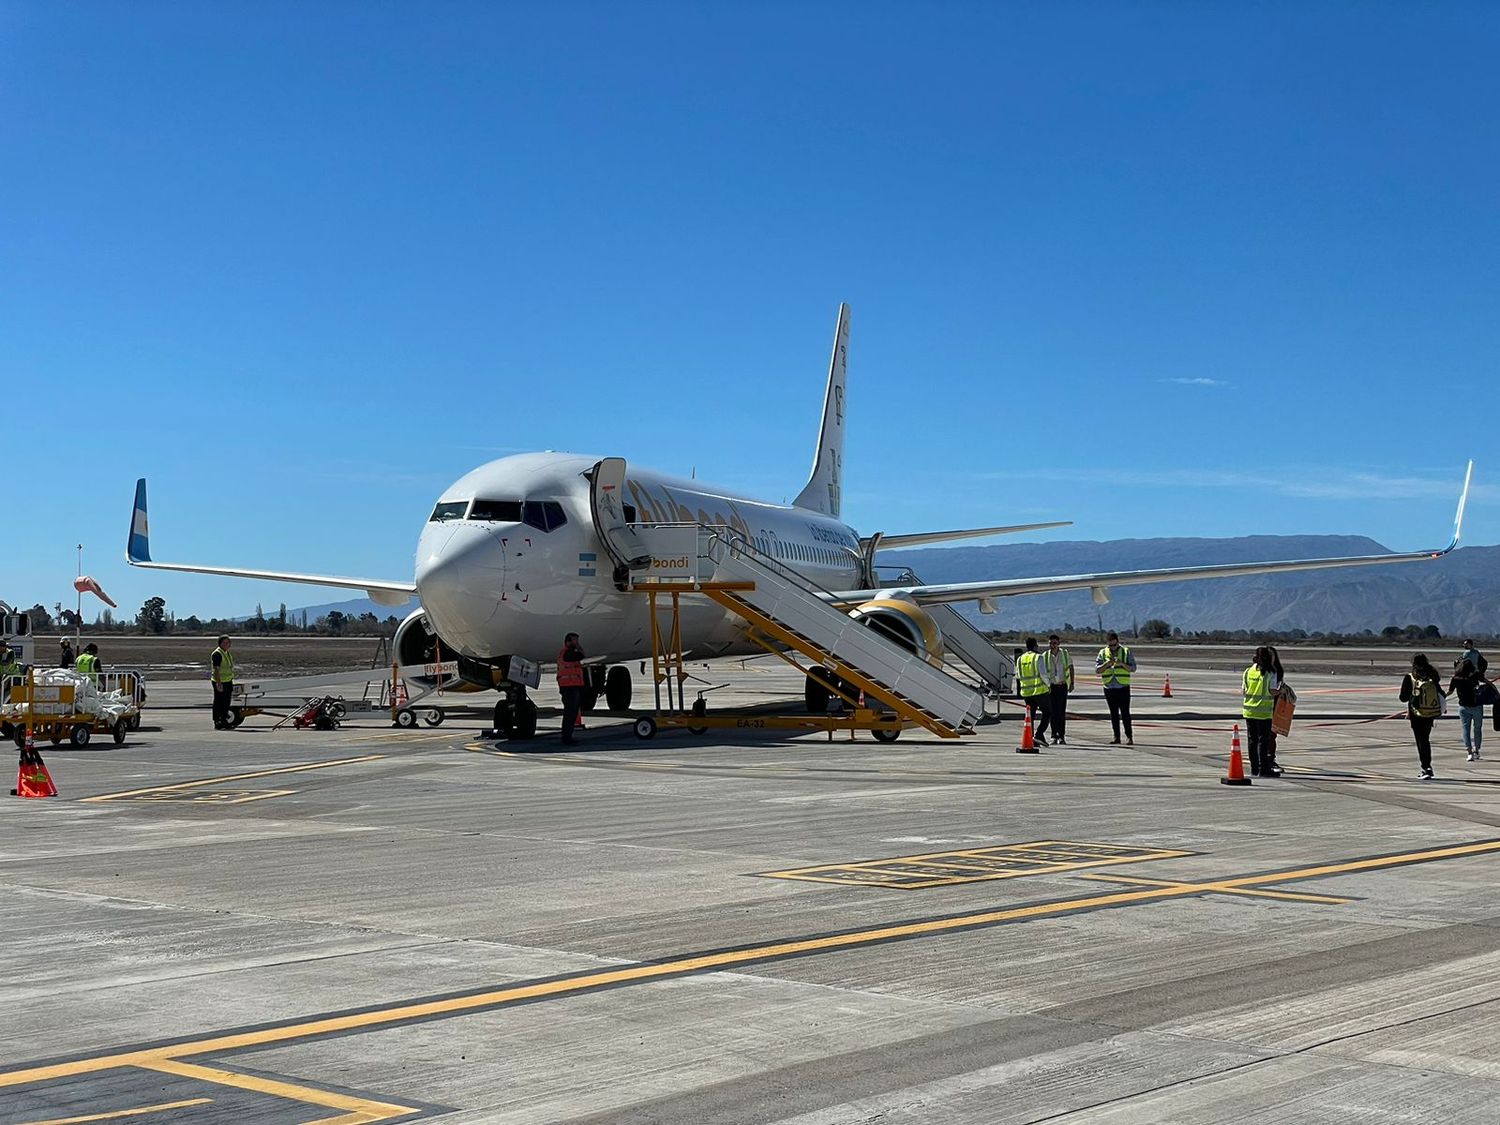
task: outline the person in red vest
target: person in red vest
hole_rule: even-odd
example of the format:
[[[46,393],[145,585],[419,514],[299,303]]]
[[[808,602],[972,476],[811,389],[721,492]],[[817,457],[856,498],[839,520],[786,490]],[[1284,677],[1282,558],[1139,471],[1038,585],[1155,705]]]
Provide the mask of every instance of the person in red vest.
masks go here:
[[[556,677],[563,703],[562,742],[565,746],[576,743],[573,733],[581,710],[585,683],[585,674],[582,662],[585,656],[577,633],[568,633],[565,637],[563,647],[558,654]]]

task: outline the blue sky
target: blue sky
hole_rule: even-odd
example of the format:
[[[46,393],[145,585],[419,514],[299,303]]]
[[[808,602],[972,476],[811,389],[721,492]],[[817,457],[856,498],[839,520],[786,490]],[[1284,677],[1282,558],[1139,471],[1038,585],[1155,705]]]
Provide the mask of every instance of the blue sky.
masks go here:
[[[1341,531],[1412,549],[1444,541],[1465,459],[1478,460],[1467,541],[1500,543],[1496,293],[1500,291],[1500,10],[1492,5],[1093,3],[0,4],[0,369],[10,387],[11,485],[34,487],[36,513],[11,540],[0,599],[67,603],[76,556],[129,611],[159,592],[180,615],[335,600],[337,592],[131,571],[121,559],[134,478],[150,478],[155,555],[168,559],[409,578],[416,535],[437,493],[476,463],[517,450],[564,449],[612,454],[778,499],[796,494],[807,470],[838,301],[853,305],[845,516],[866,533],[1071,517],[1065,538]]]

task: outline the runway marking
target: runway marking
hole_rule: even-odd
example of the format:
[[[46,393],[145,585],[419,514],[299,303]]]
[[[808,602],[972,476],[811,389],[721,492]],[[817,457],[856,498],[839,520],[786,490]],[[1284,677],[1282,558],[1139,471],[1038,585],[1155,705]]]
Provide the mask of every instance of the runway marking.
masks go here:
[[[1224,891],[1220,893],[1251,897],[1259,897],[1340,905],[1354,900],[1346,897],[1320,895],[1281,891],[1239,889]],[[1137,885],[1190,887],[1191,883],[1151,879],[1103,873],[1082,875],[1085,880]]]
[[[367,755],[223,776],[88,797],[83,799],[83,803],[94,803],[135,798],[150,794],[159,794],[192,789],[226,782],[303,772],[379,760],[387,756],[382,754]]]
[[[1490,854],[1500,852],[1500,838],[1410,852],[1380,855],[1197,883],[1167,884],[1092,896],[891,923],[844,932],[796,937],[733,948],[693,953],[666,960],[510,985],[481,992],[413,1000],[367,1010],[320,1016],[281,1025],[220,1033],[209,1037],[40,1065],[0,1073],[0,1089],[128,1067],[160,1068],[179,1059],[267,1046],[480,1012],[531,1001],[542,1001],[603,990],[881,944],[1126,906]]]
[[[284,790],[189,790],[148,792],[135,796],[132,800],[146,802],[190,802],[224,804],[241,804],[288,795],[297,791]]]
[[[1108,844],[1043,841],[925,854],[757,873],[761,877],[847,885],[875,886],[900,889],[916,889],[1065,872],[1099,866],[1183,857],[1194,853]]]
[[[212,1103],[212,1099],[204,1097],[123,1110],[62,1118],[54,1118],[23,1123],[23,1125],[79,1125],[83,1123],[118,1119]]]
[[[164,1057],[135,1064],[146,1069],[343,1111],[339,1116],[320,1118],[304,1125],[363,1125],[417,1112],[416,1108],[343,1094],[255,1075],[248,1075],[219,1068],[181,1062]]]

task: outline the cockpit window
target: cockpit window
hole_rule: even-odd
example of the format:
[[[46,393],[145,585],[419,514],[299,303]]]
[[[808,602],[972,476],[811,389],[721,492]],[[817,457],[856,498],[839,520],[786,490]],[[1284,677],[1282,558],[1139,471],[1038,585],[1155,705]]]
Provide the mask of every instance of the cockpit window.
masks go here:
[[[454,501],[452,502],[439,502],[434,509],[428,522],[441,522],[462,519],[468,506],[469,501]]]
[[[562,527],[567,521],[561,504],[555,501],[525,501],[522,521],[533,528],[546,532]]]
[[[522,521],[522,502],[513,500],[496,500],[476,499],[469,516],[471,520],[518,523]]]

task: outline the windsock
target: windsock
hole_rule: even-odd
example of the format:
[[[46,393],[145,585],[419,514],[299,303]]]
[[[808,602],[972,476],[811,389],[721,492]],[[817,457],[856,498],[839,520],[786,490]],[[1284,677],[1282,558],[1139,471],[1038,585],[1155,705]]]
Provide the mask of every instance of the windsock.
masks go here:
[[[78,576],[73,582],[76,591],[83,592],[91,592],[112,608],[117,608],[117,603],[106,594],[96,580],[89,576]]]

